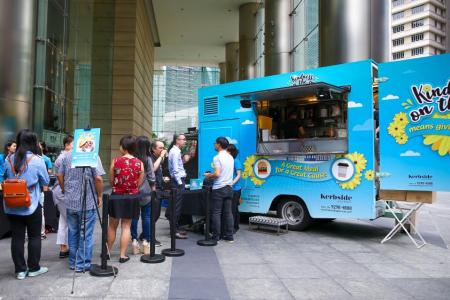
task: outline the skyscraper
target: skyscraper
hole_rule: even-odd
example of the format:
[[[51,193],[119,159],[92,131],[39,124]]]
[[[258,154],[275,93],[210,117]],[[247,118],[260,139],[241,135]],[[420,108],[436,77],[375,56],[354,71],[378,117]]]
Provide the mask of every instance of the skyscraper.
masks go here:
[[[391,23],[391,35],[392,39],[391,48],[391,59],[396,60],[440,54],[448,52],[449,24],[448,8],[450,4],[450,0],[393,0],[391,7],[392,16]]]

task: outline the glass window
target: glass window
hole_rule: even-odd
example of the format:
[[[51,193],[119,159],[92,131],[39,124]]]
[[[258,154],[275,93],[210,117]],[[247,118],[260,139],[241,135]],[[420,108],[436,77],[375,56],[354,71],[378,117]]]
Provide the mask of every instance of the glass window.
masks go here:
[[[397,46],[405,44],[404,43],[404,38],[401,38],[393,40],[393,46]]]
[[[414,7],[411,9],[412,14],[416,14],[424,11],[425,7],[425,5],[422,5]]]
[[[401,12],[400,12],[393,14],[393,20],[398,20],[404,17],[404,11],[403,11]]]
[[[393,60],[396,60],[404,58],[404,51],[399,52],[393,53]]]
[[[393,29],[393,33],[396,33],[404,31],[404,25],[396,25],[398,26],[394,26]]]
[[[401,5],[403,5],[405,2],[405,0],[394,0],[392,3],[394,7]]]
[[[414,42],[419,41],[424,39],[424,33],[418,33],[420,34],[415,34],[411,36],[411,42]]]
[[[411,24],[412,29],[413,28],[415,28],[419,27],[424,26],[424,19],[420,19],[420,20],[413,21]]]
[[[415,48],[411,50],[411,55],[414,56],[420,55],[424,53],[424,48],[422,47],[418,47],[420,48]]]

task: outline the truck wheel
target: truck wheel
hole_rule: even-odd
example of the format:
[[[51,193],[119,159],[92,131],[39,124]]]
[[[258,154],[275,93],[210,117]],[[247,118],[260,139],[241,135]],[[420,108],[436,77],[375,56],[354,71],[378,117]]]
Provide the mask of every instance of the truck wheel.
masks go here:
[[[295,200],[287,199],[279,202],[277,209],[277,216],[284,219],[288,221],[289,227],[290,230],[301,231],[306,229],[314,222],[310,215],[306,206],[303,202]]]

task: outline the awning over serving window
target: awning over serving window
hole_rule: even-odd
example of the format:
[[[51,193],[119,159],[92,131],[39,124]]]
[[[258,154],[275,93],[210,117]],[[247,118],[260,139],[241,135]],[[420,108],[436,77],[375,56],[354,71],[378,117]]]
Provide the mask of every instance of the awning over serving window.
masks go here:
[[[351,91],[349,86],[338,87],[327,83],[319,82],[321,83],[316,83],[307,85],[303,85],[263,90],[253,92],[230,95],[226,97],[241,97],[241,100],[261,101],[262,100],[267,101],[271,101],[291,99],[305,98],[309,97],[316,96],[318,100],[327,100],[331,98],[333,94],[341,94]]]

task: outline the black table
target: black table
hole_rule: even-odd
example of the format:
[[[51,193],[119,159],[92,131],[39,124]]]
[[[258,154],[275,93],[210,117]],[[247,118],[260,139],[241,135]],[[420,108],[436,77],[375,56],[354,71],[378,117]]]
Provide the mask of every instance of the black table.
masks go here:
[[[203,190],[187,190],[183,192],[182,205],[182,210],[181,214],[186,215],[205,216],[206,206],[206,192]]]

